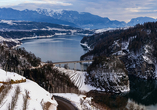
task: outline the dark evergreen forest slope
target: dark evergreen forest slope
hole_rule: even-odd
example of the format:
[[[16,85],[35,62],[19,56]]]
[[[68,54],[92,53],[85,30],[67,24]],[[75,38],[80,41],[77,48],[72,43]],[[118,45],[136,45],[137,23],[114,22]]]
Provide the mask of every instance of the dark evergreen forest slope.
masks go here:
[[[157,22],[149,22],[142,25],[139,24],[134,27],[131,27],[127,29],[120,29],[109,31],[102,33],[96,34],[92,36],[84,37],[80,43],[85,44],[91,47],[91,50],[81,57],[81,60],[90,59],[97,57],[104,56],[109,57],[114,56],[118,56],[125,65],[125,68],[126,66],[128,72],[142,78],[149,79],[156,79],[157,77],[157,71],[156,73],[157,65],[157,50]]]

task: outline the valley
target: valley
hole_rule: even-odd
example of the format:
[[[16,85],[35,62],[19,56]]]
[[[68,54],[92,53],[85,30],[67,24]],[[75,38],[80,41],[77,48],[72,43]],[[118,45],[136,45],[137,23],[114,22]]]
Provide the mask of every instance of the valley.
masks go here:
[[[24,9],[26,10],[18,10],[10,8],[0,8],[0,87],[0,94],[3,98],[0,107],[4,109],[18,107],[17,109],[22,108],[26,110],[26,98],[31,100],[36,106],[31,105],[29,109],[37,109],[50,110],[46,107],[50,107],[55,104],[54,108],[51,110],[56,110],[58,105],[59,110],[65,107],[67,109],[92,110],[96,109],[101,110],[156,110],[157,106],[157,95],[156,97],[157,85],[157,37],[157,19],[149,17],[141,17],[133,18],[128,22],[108,19],[108,17],[103,17],[86,12],[81,12],[70,10],[64,10],[56,11],[48,9],[42,9],[38,8],[35,10]],[[25,106],[19,106],[19,96],[21,99],[23,93],[27,96],[29,92],[24,92],[26,89],[34,94],[30,97],[23,97],[22,102],[25,102]],[[37,98],[35,94],[36,91],[27,87],[32,84],[31,88],[35,87],[44,94],[42,98]],[[65,63],[73,61],[81,61],[83,62],[75,62],[68,64],[58,64],[55,62],[60,62]],[[8,100],[7,94],[11,95],[13,91],[15,88],[15,95]],[[23,79],[17,79],[16,75],[20,75],[18,76]],[[11,101],[15,99],[17,100],[15,102]],[[25,88],[20,86],[24,85]],[[7,84],[11,84],[8,87]],[[16,87],[18,84],[20,87]],[[33,99],[34,96],[37,99]],[[83,61],[88,61],[87,63]]]

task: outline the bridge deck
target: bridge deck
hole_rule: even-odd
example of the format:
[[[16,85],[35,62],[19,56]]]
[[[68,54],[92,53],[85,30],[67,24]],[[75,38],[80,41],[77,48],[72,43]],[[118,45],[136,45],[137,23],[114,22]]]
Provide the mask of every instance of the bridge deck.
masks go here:
[[[75,63],[80,63],[87,62],[91,62],[95,60],[87,60],[85,61],[72,61],[60,62],[53,62],[53,64],[62,64]]]

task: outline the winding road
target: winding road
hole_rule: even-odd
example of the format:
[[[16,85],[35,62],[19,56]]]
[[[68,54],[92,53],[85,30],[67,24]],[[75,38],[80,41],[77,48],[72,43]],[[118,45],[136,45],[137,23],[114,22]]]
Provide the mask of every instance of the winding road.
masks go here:
[[[53,95],[53,96],[57,102],[58,104],[58,109],[56,110],[80,110],[78,108],[73,105],[70,101],[64,98],[57,96]]]

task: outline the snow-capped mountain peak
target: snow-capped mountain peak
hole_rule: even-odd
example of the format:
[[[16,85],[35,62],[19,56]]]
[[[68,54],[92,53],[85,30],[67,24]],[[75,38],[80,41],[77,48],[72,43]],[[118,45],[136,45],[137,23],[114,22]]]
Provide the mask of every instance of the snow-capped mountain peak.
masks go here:
[[[42,14],[53,17],[53,15],[58,14],[56,15],[60,15],[64,12],[63,11],[62,9],[58,10],[44,9],[37,8],[36,11],[40,14]]]
[[[124,25],[122,26],[123,28],[126,23],[125,22],[113,21],[112,21],[108,18],[107,17],[103,18],[97,15],[94,15],[90,13],[86,12],[79,12],[71,10],[56,10],[46,9],[42,9],[38,8],[36,11],[40,14],[52,17],[52,18],[61,20],[66,21],[73,23],[82,28],[97,28],[114,27],[119,27],[120,25]]]

